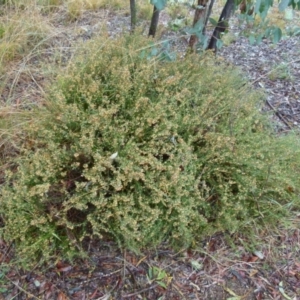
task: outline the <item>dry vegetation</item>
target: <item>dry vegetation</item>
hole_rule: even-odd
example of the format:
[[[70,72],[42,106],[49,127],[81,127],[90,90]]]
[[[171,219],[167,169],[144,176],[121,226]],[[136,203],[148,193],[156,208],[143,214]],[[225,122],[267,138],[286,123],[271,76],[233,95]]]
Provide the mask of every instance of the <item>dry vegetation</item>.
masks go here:
[[[278,226],[273,226],[268,223],[263,226],[251,222],[252,231],[250,236],[228,231],[205,237],[190,250],[175,252],[165,244],[160,245],[155,251],[144,250],[138,254],[120,248],[109,239],[101,242],[91,241],[83,246],[89,250],[88,257],[72,262],[63,261],[64,258],[50,257],[48,264],[37,264],[30,273],[21,268],[22,264],[15,255],[14,244],[9,244],[0,237],[0,299],[162,299],[271,299],[290,299],[297,300],[300,293],[300,213],[291,209],[285,220],[278,220]],[[46,105],[50,87],[56,82],[59,75],[66,72],[69,60],[83,47],[87,40],[94,39],[101,35],[108,38],[129,30],[128,1],[116,0],[7,0],[0,8],[0,94],[0,183],[4,184],[4,171],[8,169],[14,170],[16,166],[10,160],[20,154],[20,148],[25,142],[28,149],[36,142],[29,136],[23,134],[22,129],[45,117],[43,110],[38,109]],[[138,1],[140,18],[149,19],[152,8],[142,0]],[[286,185],[287,193],[295,193],[294,186]],[[161,27],[159,32],[167,37],[165,29]],[[272,206],[280,206],[279,202],[273,201]],[[169,13],[177,14],[176,8]],[[0,216],[0,227],[4,225]]]

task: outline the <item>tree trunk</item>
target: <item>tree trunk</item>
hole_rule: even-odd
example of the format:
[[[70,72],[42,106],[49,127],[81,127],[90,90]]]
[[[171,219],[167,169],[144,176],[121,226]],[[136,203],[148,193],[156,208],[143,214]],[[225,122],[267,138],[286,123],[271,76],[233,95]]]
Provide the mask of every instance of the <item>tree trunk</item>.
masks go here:
[[[213,49],[215,53],[217,50],[217,42],[219,38],[220,40],[221,33],[222,33],[226,30],[228,26],[228,22],[231,16],[234,11],[235,4],[235,0],[227,0],[227,1],[223,9],[219,19],[218,24],[216,27],[210,40],[210,42],[207,49]]]
[[[213,6],[215,2],[215,0],[211,0],[208,8],[205,20],[205,22],[203,30],[203,34],[204,36],[206,32],[206,28],[207,26],[208,20],[211,14]]]
[[[150,27],[148,36],[150,36],[154,37],[155,36],[158,24],[160,11],[155,7],[155,4],[153,7],[153,13],[152,15]]]
[[[135,0],[130,0],[130,6],[131,22],[131,32],[133,33],[135,29],[136,25],[137,18],[136,15],[136,4]]]
[[[210,0],[198,0],[197,2],[197,6],[195,12],[193,22],[193,28],[199,20],[203,20],[203,26],[205,23],[206,19],[207,5],[209,1]],[[197,35],[194,34],[190,36],[189,43],[189,47],[192,52],[196,51],[195,50],[196,45],[198,41],[198,39]],[[203,33],[204,31],[204,26],[202,31]],[[198,7],[201,6],[201,8]]]

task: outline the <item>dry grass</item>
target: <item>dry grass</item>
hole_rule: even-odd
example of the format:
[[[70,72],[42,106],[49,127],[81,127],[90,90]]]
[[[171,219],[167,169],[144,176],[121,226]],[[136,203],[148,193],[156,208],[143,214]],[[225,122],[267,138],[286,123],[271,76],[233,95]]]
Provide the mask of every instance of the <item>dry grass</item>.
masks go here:
[[[49,20],[42,15],[35,3],[26,8],[21,6],[22,3],[9,1],[5,9],[5,14],[1,14],[0,21],[1,38],[0,47],[0,77],[1,81],[0,90],[1,94],[0,105],[0,160],[1,166],[12,155],[16,153],[17,136],[19,133],[19,124],[23,123],[26,112],[22,108],[27,107],[31,103],[35,102],[35,106],[39,102],[38,99],[43,92],[42,83],[43,74],[41,70],[37,70],[38,61],[44,51],[51,46],[51,36],[53,36],[54,29]],[[33,96],[39,94],[38,98]],[[17,6],[11,7],[12,4]]]
[[[19,101],[32,103],[37,101],[37,92],[39,99],[44,93],[45,82],[49,82],[54,79],[58,67],[66,63],[70,56],[81,43],[77,42],[89,37],[91,31],[96,31],[88,29],[80,20],[86,17],[91,25],[97,26],[98,30],[105,30],[109,10],[123,14],[129,14],[128,3],[122,0],[7,0],[5,5],[0,6],[1,13],[0,18],[0,74],[1,78],[0,91],[0,104],[7,106],[9,102],[15,104]],[[148,1],[141,0],[137,1],[138,9],[138,18],[143,19],[150,19],[152,8]]]
[[[3,33],[0,45],[0,66],[1,86],[0,88],[2,105],[7,107],[8,103],[17,104],[24,103],[24,98],[31,98],[26,87],[32,90],[34,89],[40,93],[43,93],[42,81],[47,77],[43,72],[48,60],[55,52],[55,45],[53,42],[59,34],[59,30],[55,29],[53,25],[51,16],[45,16],[38,6],[34,5],[22,10],[15,8],[7,9],[6,14],[0,17],[0,25]],[[28,102],[34,102],[38,99],[32,99]]]
[[[0,7],[3,11],[0,17],[0,92],[1,96],[0,101],[0,162],[1,168],[0,173],[3,171],[10,156],[14,156],[17,150],[17,145],[21,140],[20,125],[28,121],[28,109],[32,110],[32,108],[43,103],[46,86],[54,79],[58,69],[63,63],[66,50],[66,46],[71,46],[69,41],[62,41],[63,33],[53,25],[60,20],[56,14],[45,14],[46,1],[22,1],[7,1],[6,5]],[[58,5],[60,2],[53,0],[46,2],[50,5]]]
[[[108,9],[112,10],[116,10],[125,9],[128,5],[128,3],[124,1],[120,0],[65,0],[64,3],[67,9],[67,11],[71,20],[75,20],[82,15],[83,12],[87,10]]]
[[[39,11],[30,9],[28,9],[21,11],[14,11],[10,12],[6,15],[1,17],[0,22],[2,39],[0,45],[0,62],[2,69],[6,63],[23,58],[31,51],[35,51],[35,49],[41,48],[42,45],[45,44],[50,34],[51,36],[52,29],[47,19],[42,17]]]

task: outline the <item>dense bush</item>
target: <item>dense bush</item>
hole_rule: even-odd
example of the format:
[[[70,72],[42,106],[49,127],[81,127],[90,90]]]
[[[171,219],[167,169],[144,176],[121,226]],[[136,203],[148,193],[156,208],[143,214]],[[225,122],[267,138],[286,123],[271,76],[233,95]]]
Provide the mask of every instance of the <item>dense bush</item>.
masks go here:
[[[6,185],[2,187],[0,209],[5,225],[0,231],[6,240],[15,240],[21,258],[43,253],[45,258],[61,250],[68,254],[85,239],[91,237],[114,239],[122,245],[137,250],[145,246],[155,246],[164,239],[178,247],[188,246],[203,234],[219,230],[235,230],[260,219],[268,221],[299,205],[297,190],[299,186],[298,168],[300,164],[299,149],[299,139],[294,136],[275,137],[268,117],[258,112],[263,96],[250,90],[240,75],[232,68],[193,55],[175,62],[163,62],[151,56],[155,51],[147,46],[149,41],[132,36],[115,41],[101,39],[89,42],[73,61],[53,89],[42,119],[34,120],[25,128],[26,138],[18,160],[18,170],[7,172]]]

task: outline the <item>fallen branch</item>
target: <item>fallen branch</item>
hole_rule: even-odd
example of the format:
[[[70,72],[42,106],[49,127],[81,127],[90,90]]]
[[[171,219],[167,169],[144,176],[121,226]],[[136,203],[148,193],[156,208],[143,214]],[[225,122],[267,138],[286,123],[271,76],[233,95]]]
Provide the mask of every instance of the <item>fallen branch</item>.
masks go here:
[[[128,298],[139,295],[140,294],[155,288],[158,287],[158,284],[156,284],[147,288],[142,289],[134,293],[128,294],[126,295],[122,295],[122,298]]]
[[[266,102],[271,109],[275,112],[275,116],[276,114],[284,124],[290,128],[288,129],[292,129],[292,128],[288,122],[276,109],[266,98]]]

